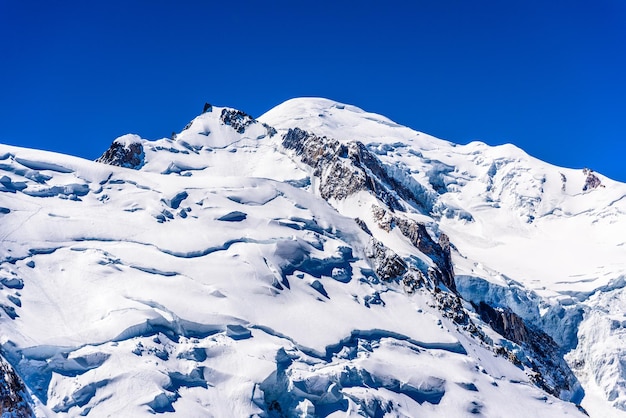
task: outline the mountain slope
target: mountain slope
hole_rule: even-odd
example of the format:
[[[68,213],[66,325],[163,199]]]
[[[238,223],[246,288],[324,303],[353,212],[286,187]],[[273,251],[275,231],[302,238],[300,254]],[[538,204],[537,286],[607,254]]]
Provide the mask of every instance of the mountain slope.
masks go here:
[[[529,156],[512,145],[493,147],[477,142],[462,146],[439,140],[398,125],[383,117],[325,99],[293,99],[273,109],[258,119],[284,132],[298,126],[320,135],[331,135],[344,141],[360,140],[387,165],[391,174],[422,195],[427,195],[431,206],[425,208],[439,228],[446,232],[454,246],[453,256],[457,287],[465,299],[510,309],[549,334],[567,351],[577,348],[569,356],[585,384],[602,397],[614,406],[623,409],[623,386],[626,376],[623,370],[611,365],[623,363],[622,349],[616,349],[624,339],[622,328],[614,323],[619,308],[611,309],[612,315],[606,315],[606,306],[599,295],[609,292],[616,298],[623,294],[626,265],[626,250],[621,230],[626,229],[626,185],[618,183],[590,170],[574,170],[552,166]],[[605,330],[604,336],[597,339],[583,334],[579,336],[579,327]],[[590,402],[589,395],[583,404],[604,414],[607,401]],[[598,342],[608,338],[616,342],[607,346]],[[603,364],[612,370],[608,380]],[[620,413],[609,407],[611,415]]]
[[[476,143],[461,147],[402,127],[385,118],[325,99],[296,99],[279,106],[256,121],[241,111],[210,106],[174,138],[148,141],[135,136],[121,136],[97,162],[34,150],[1,146],[0,247],[2,354],[24,382],[37,416],[177,414],[183,416],[516,416],[583,416],[576,406],[584,392],[562,356],[566,351],[586,391],[595,380],[605,383],[596,392],[615,391],[612,400],[619,407],[622,376],[610,358],[620,359],[618,328],[605,329],[615,345],[595,347],[597,324],[618,320],[619,310],[601,312],[605,295],[619,298],[622,252],[613,229],[622,224],[624,186],[595,174],[604,186],[581,192],[587,175],[546,165],[509,146],[492,148]],[[551,266],[549,256],[541,252],[557,242],[578,257],[580,243],[589,242],[593,256],[568,269]],[[599,236],[587,238],[568,232],[571,227]],[[516,251],[525,262],[512,263],[510,253]],[[608,367],[592,366],[601,357]],[[571,272],[587,274],[579,282]],[[568,178],[564,192],[560,172]],[[597,410],[607,403],[590,403]]]

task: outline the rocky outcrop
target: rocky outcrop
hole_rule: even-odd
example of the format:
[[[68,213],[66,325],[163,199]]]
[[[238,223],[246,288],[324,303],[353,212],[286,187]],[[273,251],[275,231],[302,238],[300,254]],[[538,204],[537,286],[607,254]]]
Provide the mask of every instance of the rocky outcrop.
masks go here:
[[[380,207],[373,205],[372,210],[375,219],[383,230],[389,232],[394,228],[398,228],[403,235],[408,238],[413,245],[421,252],[431,258],[438,268],[431,271],[438,283],[442,283],[451,291],[456,293],[456,285],[454,279],[454,274],[450,251],[450,244],[449,239],[446,235],[442,233],[439,238],[439,242],[436,242],[430,235],[426,229],[425,225],[411,219],[390,212]]]
[[[424,225],[405,217],[398,216],[391,212],[404,210],[399,198],[416,202],[412,193],[389,175],[381,161],[360,142],[351,142],[343,144],[336,140],[311,134],[295,127],[284,135],[282,145],[286,148],[294,151],[300,157],[302,162],[315,169],[313,174],[320,178],[319,192],[325,200],[334,199],[341,200],[362,190],[368,190],[389,207],[389,211],[381,207],[373,206],[372,211],[381,228],[389,232],[393,227],[398,227],[417,249],[432,259],[438,268],[431,272],[437,281],[456,293],[449,240],[446,235],[442,233],[439,244],[431,238]],[[383,276],[388,278],[399,271],[399,263],[393,263],[393,268],[385,261],[376,268],[381,268]]]
[[[583,174],[586,174],[586,178],[585,183],[582,190],[584,191],[591,190],[595,189],[599,187],[604,187],[601,183],[600,179],[594,174],[593,170],[587,168],[583,169]]]
[[[271,138],[272,137],[277,134],[277,130],[273,127],[265,123],[262,123],[262,125],[266,128],[267,134],[267,136]]]
[[[322,197],[327,200],[333,198],[339,200],[344,199],[362,190],[367,190],[371,191],[388,206],[397,209],[401,208],[399,201],[385,191],[383,186],[375,178],[368,176],[363,167],[354,163],[349,154],[349,147],[334,139],[314,135],[296,128],[290,130],[284,135],[282,144],[285,148],[295,151],[296,155],[300,157],[302,162],[314,169],[313,174],[320,178],[319,190]]]
[[[0,416],[4,417],[19,418],[35,417],[30,405],[30,400],[25,387],[21,380],[10,365],[0,356]]]
[[[224,108],[220,116],[220,119],[223,124],[230,126],[238,133],[243,134],[248,126],[256,122],[256,120],[244,112],[239,110],[232,109],[228,109]]]
[[[394,221],[404,236],[406,236],[416,248],[433,260],[439,269],[438,272],[441,276],[437,278],[451,291],[456,292],[456,286],[454,280],[454,275],[449,246],[449,242],[448,238],[445,234],[441,234],[439,243],[435,242],[428,233],[424,225],[413,220],[397,216],[394,216]]]
[[[96,161],[102,163],[110,165],[135,169],[139,169],[144,163],[144,152],[142,144],[139,142],[126,143],[126,144],[120,142],[114,141],[111,146],[107,149],[103,155],[99,157]]]
[[[501,335],[510,340],[518,344],[529,342],[529,331],[525,324],[523,319],[508,309],[495,309],[484,302],[480,302],[475,308],[483,321],[487,323],[493,329]]]
[[[401,257],[378,241],[372,238],[370,245],[366,254],[369,258],[373,260],[374,268],[377,275],[380,279],[387,281],[403,276],[408,271],[408,266]]]
[[[512,357],[513,353],[509,352],[507,354],[514,362],[525,363],[533,370],[532,381],[547,392],[563,399],[578,403],[582,397],[582,390],[578,381],[564,359],[560,348],[552,338],[542,331],[526,324],[524,320],[516,314],[508,309],[494,308],[483,302],[473,305],[481,319],[500,335],[522,347],[525,358]],[[507,350],[500,348],[503,352]]]
[[[320,178],[319,190],[322,197],[327,200],[332,198],[340,200],[345,198],[362,190],[370,191],[388,207],[393,211],[398,210],[404,210],[402,199],[417,208],[428,213],[432,208],[432,202],[427,202],[417,196],[408,188],[389,173],[387,168],[378,157],[359,141],[352,141],[344,144],[332,138],[320,137],[297,128],[289,130],[283,137],[282,145],[287,149],[293,150],[300,157],[302,162],[314,169],[314,175]]]

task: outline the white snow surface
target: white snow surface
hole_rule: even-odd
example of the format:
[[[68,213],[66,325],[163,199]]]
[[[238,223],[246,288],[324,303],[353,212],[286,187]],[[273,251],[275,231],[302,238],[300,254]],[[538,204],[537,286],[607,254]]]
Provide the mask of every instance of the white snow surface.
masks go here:
[[[581,340],[575,354],[588,360],[571,363],[585,387],[601,387],[599,399],[585,399],[582,404],[592,416],[605,416],[607,404],[613,416],[624,415],[626,372],[622,365],[626,359],[623,349],[624,333],[606,316],[607,302],[601,295],[610,292],[623,300],[626,275],[626,186],[596,173],[603,186],[583,192],[586,176],[583,170],[557,167],[532,157],[512,144],[492,147],[480,142],[459,145],[443,141],[399,125],[381,116],[325,99],[291,99],[258,118],[282,131],[295,127],[344,140],[361,140],[386,163],[395,168],[397,176],[431,188],[439,194],[433,213],[438,214],[437,226],[448,234],[457,251],[453,253],[458,287],[466,299],[505,306],[542,328],[567,350],[574,349]],[[606,331],[604,336],[585,334],[585,330],[597,330],[600,322]],[[623,308],[612,310],[619,317],[626,315]],[[604,345],[606,338],[614,340],[616,344]],[[587,358],[592,352],[602,360]],[[610,368],[610,379],[604,372]]]
[[[457,287],[471,313],[470,301],[510,309],[556,340],[586,392],[581,404],[592,417],[626,416],[625,288],[626,282],[626,186],[596,173],[603,186],[582,192],[586,176],[581,170],[556,167],[533,158],[511,144],[492,148],[479,142],[459,146],[398,125],[387,118],[326,99],[305,98],[286,101],[238,131],[220,120],[221,107],[199,115],[176,138],[151,141],[129,134],[115,140],[120,145],[142,144],[143,163],[138,171],[37,150],[0,145],[0,336],[1,352],[26,383],[38,416],[141,416],[159,413],[181,416],[309,416],[436,417],[445,416],[528,417],[584,416],[574,404],[551,396],[533,384],[527,367],[514,365],[441,314],[430,291],[407,292],[400,282],[377,280],[368,251],[372,239],[353,219],[362,219],[376,239],[407,260],[431,261],[397,232],[379,228],[370,207],[383,204],[365,190],[344,200],[322,200],[313,171],[280,145],[283,133],[294,127],[342,141],[362,141],[405,186],[428,197],[428,210],[409,206],[405,216],[426,223],[434,237],[444,232],[450,237]],[[496,345],[511,346],[473,314],[473,318]]]

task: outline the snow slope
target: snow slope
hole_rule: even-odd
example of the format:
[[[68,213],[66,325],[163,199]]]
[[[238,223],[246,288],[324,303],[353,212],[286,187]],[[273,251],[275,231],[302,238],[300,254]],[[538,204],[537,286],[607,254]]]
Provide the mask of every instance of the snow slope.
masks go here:
[[[557,167],[538,160],[512,145],[491,147],[479,142],[459,146],[400,126],[381,116],[325,99],[293,99],[278,106],[258,119],[283,131],[297,126],[320,135],[330,135],[343,141],[361,140],[406,183],[415,182],[436,194],[430,212],[439,228],[448,234],[457,251],[453,253],[457,286],[466,299],[509,308],[548,333],[568,351],[573,349],[570,362],[587,387],[600,386],[602,402],[624,410],[626,373],[620,365],[624,362],[622,327],[613,321],[623,316],[624,310],[605,299],[623,299],[624,279],[626,275],[626,247],[622,231],[626,231],[626,186],[593,172],[603,185],[583,191],[589,175],[581,170]],[[603,336],[585,332],[603,328]],[[592,411],[594,406],[583,400],[583,405]],[[608,338],[615,342],[608,345],[602,344]],[[609,408],[612,414],[625,414]],[[598,405],[600,412],[607,406]]]
[[[623,318],[624,247],[621,237],[626,186],[597,175],[604,186],[582,192],[586,174],[541,163],[512,146],[492,148],[478,142],[460,147],[398,125],[383,117],[325,99],[294,99],[279,106],[257,120],[231,108],[210,107],[173,138],[149,141],[133,135],[121,136],[97,162],[37,150],[0,146],[0,307],[1,355],[26,384],[28,400],[37,416],[139,416],[159,413],[186,416],[539,416],[584,416],[576,406],[583,392],[561,357],[566,356],[587,394],[581,401],[593,417],[624,406],[621,333]],[[327,139],[301,137],[315,146],[315,161],[285,141],[285,134],[295,127]],[[449,256],[454,266],[454,282],[446,282]],[[333,172],[337,169],[355,182],[343,184]],[[543,358],[529,339],[545,342]],[[501,317],[516,326],[499,327]]]

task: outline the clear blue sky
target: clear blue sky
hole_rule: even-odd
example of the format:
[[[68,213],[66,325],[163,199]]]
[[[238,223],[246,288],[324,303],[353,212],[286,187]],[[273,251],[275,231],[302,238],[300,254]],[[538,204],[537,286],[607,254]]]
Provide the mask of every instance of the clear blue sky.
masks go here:
[[[68,1],[0,0],[0,142],[67,153],[93,159],[99,156],[117,136],[131,132],[149,139],[167,137],[201,112],[204,102],[235,107],[257,116],[290,97],[319,96],[353,104],[430,134],[462,144],[477,139],[491,144],[514,143],[532,155],[552,163],[572,167],[589,167],[618,180],[626,181],[626,1],[620,0],[480,1],[295,1],[273,2],[249,1]]]

